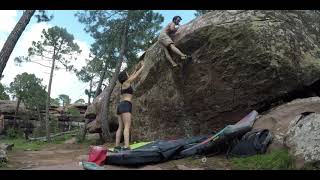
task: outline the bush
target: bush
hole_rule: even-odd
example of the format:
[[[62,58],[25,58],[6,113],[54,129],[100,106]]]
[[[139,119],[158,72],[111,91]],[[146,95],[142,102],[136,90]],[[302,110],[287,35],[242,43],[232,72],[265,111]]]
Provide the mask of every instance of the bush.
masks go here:
[[[58,119],[56,116],[50,116],[50,133],[58,133],[59,132]]]
[[[46,136],[46,128],[44,127],[40,127],[42,126],[35,128],[33,132],[33,135],[31,136],[36,137],[41,137]]]
[[[76,142],[79,143],[83,143],[85,141],[85,137],[83,140],[82,136],[83,138],[83,130],[84,126],[83,128],[78,128],[78,130],[76,136]]]
[[[67,109],[66,112],[66,113],[71,115],[74,116],[80,116],[81,114],[79,110],[74,107],[71,107]]]
[[[2,160],[0,160],[0,168],[5,167],[7,167],[7,162],[6,162]]]
[[[23,133],[24,134],[21,129],[11,127],[9,128],[8,128],[7,132],[7,136],[10,138],[18,138],[23,137]]]

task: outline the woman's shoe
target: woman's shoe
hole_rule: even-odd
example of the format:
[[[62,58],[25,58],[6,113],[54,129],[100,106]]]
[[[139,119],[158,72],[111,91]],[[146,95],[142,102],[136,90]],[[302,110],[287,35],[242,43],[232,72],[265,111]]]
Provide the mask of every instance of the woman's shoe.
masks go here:
[[[117,146],[113,148],[114,150],[114,152],[119,152],[123,149],[122,148],[121,146]]]
[[[129,147],[122,147],[121,150],[124,151],[128,151],[132,149]]]

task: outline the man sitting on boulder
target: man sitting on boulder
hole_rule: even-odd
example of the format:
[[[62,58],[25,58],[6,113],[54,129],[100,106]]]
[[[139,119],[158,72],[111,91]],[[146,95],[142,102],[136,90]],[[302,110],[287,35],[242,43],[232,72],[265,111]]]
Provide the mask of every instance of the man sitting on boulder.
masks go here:
[[[182,19],[180,16],[175,16],[171,22],[163,29],[159,36],[158,40],[162,46],[164,46],[165,53],[166,57],[170,62],[173,66],[173,67],[177,67],[177,65],[173,60],[169,52],[169,50],[173,51],[175,53],[180,56],[182,60],[189,58],[186,54],[183,53],[175,46],[173,41],[172,38],[175,33],[178,29],[179,28],[175,26],[179,26],[179,24]]]

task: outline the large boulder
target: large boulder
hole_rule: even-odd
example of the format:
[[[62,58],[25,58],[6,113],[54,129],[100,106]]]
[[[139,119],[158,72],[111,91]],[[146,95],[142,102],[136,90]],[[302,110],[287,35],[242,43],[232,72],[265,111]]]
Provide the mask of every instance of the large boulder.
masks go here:
[[[173,69],[165,58],[163,49],[157,42],[146,51],[144,58],[145,67],[141,75],[134,84],[135,89],[133,102],[133,123],[132,132],[133,138],[145,138],[149,139],[162,138],[175,138],[190,135],[207,133],[222,128],[226,125],[235,123],[252,110],[255,109],[261,112],[267,105],[296,90],[313,85],[320,79],[320,50],[318,13],[311,11],[261,11],[257,10],[247,11],[246,10],[216,11],[205,14],[180,27],[175,36],[174,41],[178,48],[192,56],[194,64],[185,64],[177,70]],[[92,105],[88,107],[86,114],[91,120],[88,126],[89,132],[99,132],[101,125],[100,111],[102,98],[106,91],[107,87],[94,101]],[[117,83],[112,95],[109,125],[117,124],[116,109],[119,98],[120,87]],[[179,62],[179,58],[174,56],[175,61]]]
[[[320,97],[309,97],[311,98],[297,99],[290,102],[276,107],[270,110],[256,120],[253,129],[269,129],[272,133],[274,137],[272,143],[269,147],[269,151],[285,148],[286,146],[287,133],[290,131],[290,123],[294,122],[298,120],[302,117],[304,113],[311,112],[320,113]]]
[[[290,124],[289,129],[287,133],[287,137],[285,142],[287,147],[290,147],[290,153],[299,159],[302,159],[304,163],[303,164],[307,163],[312,164],[316,164],[320,163],[320,131],[319,133],[320,125],[320,113],[313,113],[306,116],[303,116],[294,120]]]
[[[278,149],[288,149],[290,154],[295,157],[296,166],[299,168],[304,166],[307,163],[314,164],[320,162],[320,134],[319,130],[320,126],[320,97],[310,97],[312,98],[298,99],[272,109],[267,112],[255,121],[254,128],[269,129],[272,133],[274,138],[267,151],[272,151]]]
[[[5,117],[3,118],[8,119],[14,119],[15,115],[16,105],[17,107],[17,101],[4,100],[0,100],[0,109],[2,113]],[[24,104],[21,102],[19,106],[18,112],[19,114],[17,115],[22,115],[26,114],[27,110]],[[20,119],[22,118],[18,116],[15,118]]]

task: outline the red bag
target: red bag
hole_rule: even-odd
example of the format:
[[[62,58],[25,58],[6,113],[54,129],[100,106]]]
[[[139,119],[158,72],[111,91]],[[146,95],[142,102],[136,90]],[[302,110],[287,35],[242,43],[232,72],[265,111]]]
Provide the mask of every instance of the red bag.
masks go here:
[[[105,161],[107,153],[107,149],[103,147],[99,146],[90,146],[88,162],[92,162],[95,163],[100,166],[103,165],[104,160]]]

